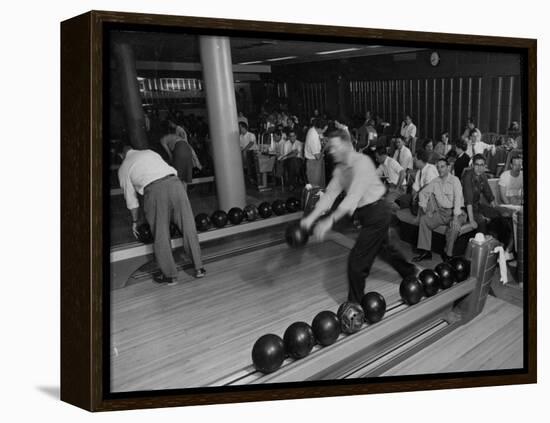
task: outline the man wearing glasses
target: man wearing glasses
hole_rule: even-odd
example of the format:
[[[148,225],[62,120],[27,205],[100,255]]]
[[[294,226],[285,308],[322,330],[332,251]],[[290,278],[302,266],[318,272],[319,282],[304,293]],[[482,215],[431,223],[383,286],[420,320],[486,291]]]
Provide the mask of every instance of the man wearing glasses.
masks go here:
[[[488,220],[499,216],[498,212],[495,208],[496,204],[495,199],[489,184],[487,175],[485,174],[486,166],[486,161],[484,156],[480,154],[476,154],[473,158],[473,169],[469,169],[465,171],[462,179],[464,198],[468,219],[472,226],[480,232],[486,233]],[[481,202],[481,196],[483,196],[487,204]]]

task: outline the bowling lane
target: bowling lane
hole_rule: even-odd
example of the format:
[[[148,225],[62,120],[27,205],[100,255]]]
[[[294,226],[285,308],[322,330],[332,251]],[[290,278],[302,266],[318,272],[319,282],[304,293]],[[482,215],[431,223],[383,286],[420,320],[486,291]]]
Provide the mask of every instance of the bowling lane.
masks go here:
[[[254,341],[266,332],[281,335],[289,324],[301,320],[309,323],[317,313],[325,309],[336,311],[338,304],[345,300],[347,293],[346,268],[348,248],[332,240],[319,244],[311,244],[300,250],[290,249],[283,243],[211,262],[206,279],[185,281],[173,287],[159,286],[149,280],[112,292],[111,331],[111,388],[112,392],[182,388],[209,385],[232,373],[251,365],[250,353]],[[380,260],[374,265],[367,287],[380,292],[390,304],[398,300],[399,275]]]
[[[492,370],[522,368],[523,364],[523,313],[522,309],[497,298],[489,296],[485,307],[481,314],[471,321],[452,332],[420,352],[403,361],[386,372],[383,376],[406,375],[486,370]]]

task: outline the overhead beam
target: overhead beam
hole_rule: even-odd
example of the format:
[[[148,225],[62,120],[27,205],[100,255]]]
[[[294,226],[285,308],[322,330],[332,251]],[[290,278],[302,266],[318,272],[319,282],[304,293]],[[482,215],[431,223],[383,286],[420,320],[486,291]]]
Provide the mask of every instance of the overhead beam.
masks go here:
[[[137,70],[173,71],[193,71],[195,72],[203,70],[201,63],[173,62],[143,61],[137,61],[136,66]],[[235,73],[271,73],[271,65],[232,65],[233,71]]]

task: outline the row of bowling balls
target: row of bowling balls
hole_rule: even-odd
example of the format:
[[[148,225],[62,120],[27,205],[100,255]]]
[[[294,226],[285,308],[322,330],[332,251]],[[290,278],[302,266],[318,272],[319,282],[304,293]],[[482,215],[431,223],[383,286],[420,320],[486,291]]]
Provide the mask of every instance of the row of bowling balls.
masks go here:
[[[253,221],[259,218],[269,218],[274,214],[278,216],[288,213],[293,213],[301,210],[301,203],[297,198],[291,197],[285,201],[276,200],[271,203],[267,202],[263,202],[257,207],[254,205],[248,205],[243,209],[236,207],[232,208],[226,213],[220,210],[216,211],[210,215],[203,213],[198,214],[195,218],[196,228],[200,231],[206,231],[213,227],[220,228],[224,227],[228,222],[234,225],[237,225],[244,221]],[[146,221],[138,226],[137,231],[137,237],[140,242],[147,244],[152,243],[154,240],[149,224]],[[170,229],[170,234],[172,237],[181,236],[181,233],[176,225],[171,222]]]
[[[248,205],[241,209],[237,207],[231,208],[227,213],[221,210],[217,210],[210,215],[203,213],[198,214],[195,218],[197,230],[202,231],[207,231],[212,227],[221,228],[225,226],[228,222],[234,225],[237,225],[244,221],[253,221],[259,218],[269,218],[274,214],[278,216],[299,211],[301,206],[300,200],[290,196],[286,201],[276,200],[271,203],[267,202],[263,202],[257,207],[254,205]]]
[[[462,257],[453,257],[447,262],[443,262],[437,265],[434,270],[426,269],[420,272],[418,276],[407,277],[401,282],[399,291],[401,297],[406,304],[413,305],[419,302],[424,296],[430,297],[434,295],[440,290],[448,289],[455,283],[461,282],[468,278],[470,271],[470,263]]]
[[[345,302],[340,305],[336,314],[328,310],[322,311],[316,315],[311,324],[304,322],[294,322],[286,330],[282,338],[274,334],[267,334],[260,337],[252,347],[252,361],[256,370],[265,373],[270,373],[280,368],[285,358],[300,359],[307,356],[316,344],[323,346],[331,345],[337,340],[341,333],[351,334],[357,332],[365,322],[372,324],[379,322],[384,316],[386,309],[386,302],[383,296],[376,292],[369,292],[362,297],[361,304]]]

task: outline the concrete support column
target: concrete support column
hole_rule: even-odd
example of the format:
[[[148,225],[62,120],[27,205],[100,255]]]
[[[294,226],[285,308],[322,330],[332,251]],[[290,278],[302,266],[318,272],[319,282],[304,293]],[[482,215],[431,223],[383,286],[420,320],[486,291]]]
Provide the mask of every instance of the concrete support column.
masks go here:
[[[116,43],[114,49],[120,82],[123,107],[125,112],[126,124],[128,130],[130,143],[134,149],[144,149],[148,148],[148,143],[145,126],[145,121],[141,97],[137,80],[136,64],[132,48],[128,44]]]
[[[211,36],[199,36],[199,43],[203,77],[205,84],[207,109],[209,118],[210,137],[212,144],[214,168],[219,208],[226,211],[233,207],[245,207],[246,197],[242,158],[239,142],[239,136],[230,44],[229,37]]]

